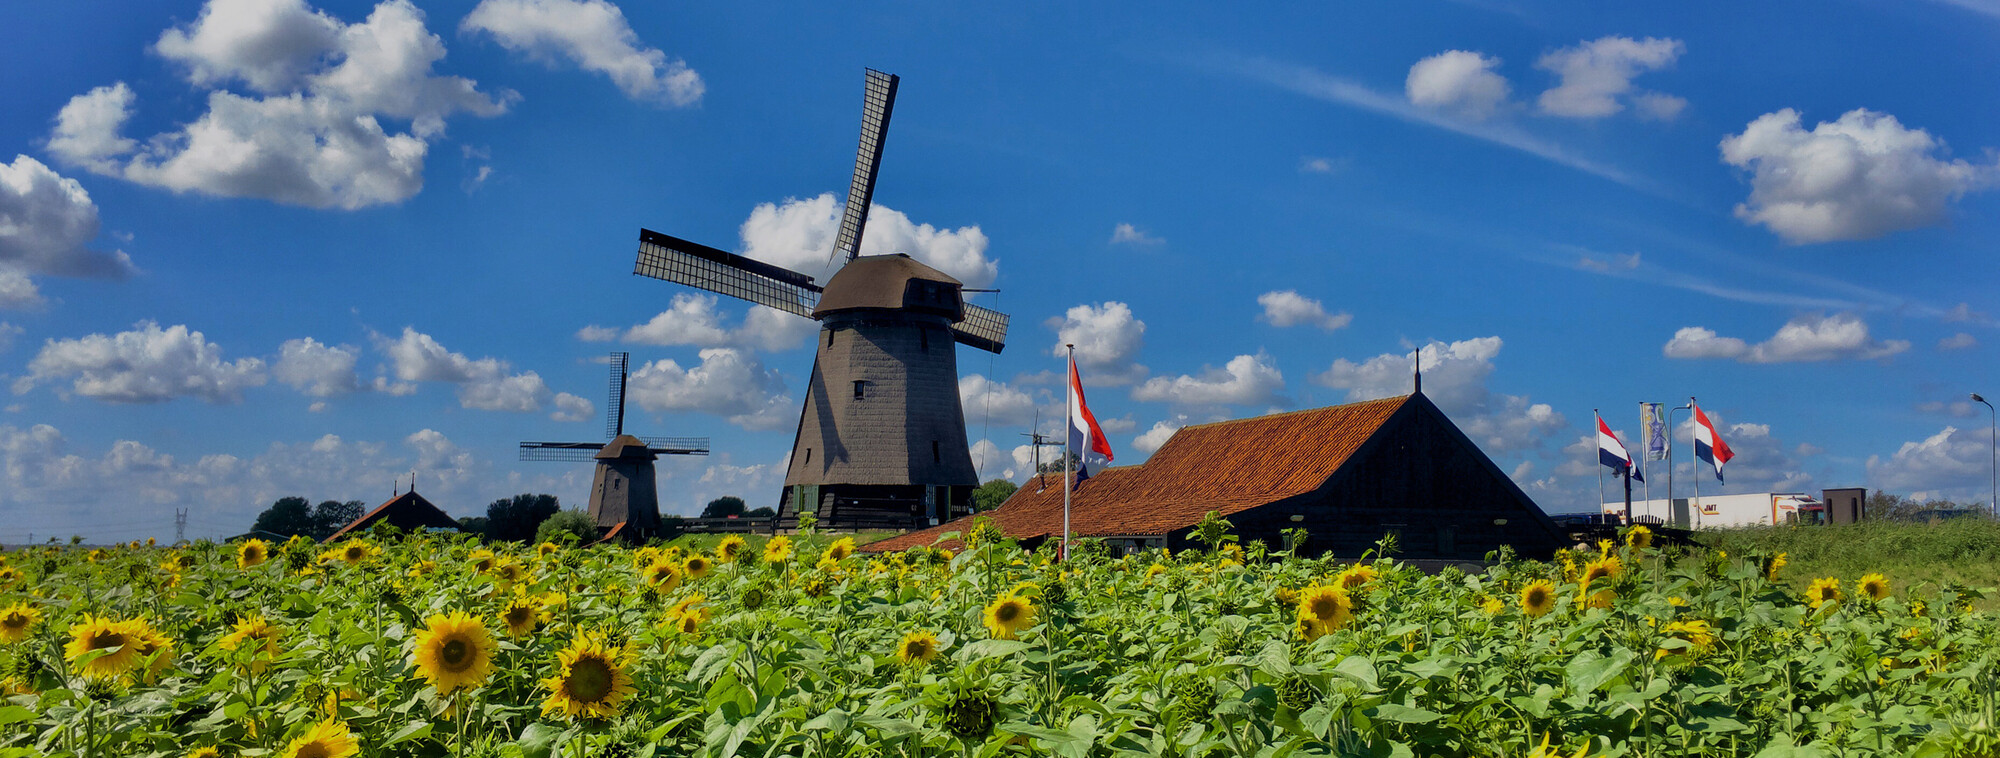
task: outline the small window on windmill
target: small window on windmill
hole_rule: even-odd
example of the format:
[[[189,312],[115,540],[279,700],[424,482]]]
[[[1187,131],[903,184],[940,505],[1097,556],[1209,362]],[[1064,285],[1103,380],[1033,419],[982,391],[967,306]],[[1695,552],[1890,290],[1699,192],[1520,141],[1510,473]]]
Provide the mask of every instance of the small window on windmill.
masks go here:
[[[834,343],[834,329],[827,329],[826,332],[827,337],[826,342],[826,346],[830,349]]]
[[[920,350],[927,354],[929,351],[929,329],[919,329],[920,341]]]
[[[934,463],[941,463],[941,453],[940,442],[937,440],[932,440],[931,446],[933,455]]]
[[[867,382],[864,380],[855,380],[853,383],[853,398],[857,400],[864,399],[865,395],[865,386]]]
[[[804,464],[811,464],[812,453],[812,449],[808,447],[805,449]]]
[[[938,300],[938,285],[934,282],[925,281],[923,287],[925,301],[934,302]]]

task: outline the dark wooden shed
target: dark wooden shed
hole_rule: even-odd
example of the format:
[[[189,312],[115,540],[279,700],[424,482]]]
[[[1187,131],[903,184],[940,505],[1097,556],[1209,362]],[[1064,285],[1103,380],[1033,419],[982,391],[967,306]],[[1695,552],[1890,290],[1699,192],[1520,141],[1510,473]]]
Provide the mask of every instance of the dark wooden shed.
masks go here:
[[[441,529],[460,530],[458,522],[429,501],[411,490],[383,503],[328,537],[323,542],[330,543],[367,530],[377,523],[385,522],[408,532],[434,528]]]
[[[1310,534],[1305,551],[1357,557],[1388,533],[1397,533],[1402,557],[1417,559],[1477,559],[1505,544],[1527,557],[1546,557],[1565,543],[1565,536],[1540,508],[1424,395],[1413,395],[1187,427],[1180,430],[1143,465],[1108,468],[1085,482],[1072,496],[1071,531],[1078,536],[1102,538],[1121,548],[1190,546],[1189,532],[1210,510],[1222,513],[1242,540],[1261,540],[1274,549],[1283,547],[1282,530],[1304,527]],[[1061,534],[1063,490],[1052,476],[1041,487],[1033,478],[989,517],[1008,536],[1035,543]],[[969,528],[976,516],[871,544],[863,549],[881,551],[929,544],[942,534]]]

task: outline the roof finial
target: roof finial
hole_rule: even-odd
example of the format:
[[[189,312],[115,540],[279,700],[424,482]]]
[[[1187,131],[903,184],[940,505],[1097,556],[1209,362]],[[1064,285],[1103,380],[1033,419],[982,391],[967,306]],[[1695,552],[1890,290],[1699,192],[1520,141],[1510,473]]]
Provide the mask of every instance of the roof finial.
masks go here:
[[[1413,350],[1414,378],[1414,394],[1422,395],[1421,384],[1421,349]]]
[[[412,476],[412,486],[409,492],[412,494],[415,494],[415,489],[417,478],[416,473],[413,469]]]

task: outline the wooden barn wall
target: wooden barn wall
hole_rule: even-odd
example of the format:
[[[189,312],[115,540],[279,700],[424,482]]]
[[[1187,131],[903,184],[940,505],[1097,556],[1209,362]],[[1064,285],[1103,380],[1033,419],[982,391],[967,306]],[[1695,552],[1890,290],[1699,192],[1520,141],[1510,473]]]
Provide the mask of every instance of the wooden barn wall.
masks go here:
[[[1560,545],[1523,502],[1477,449],[1461,442],[1443,417],[1410,406],[1396,416],[1319,490],[1244,511],[1228,517],[1242,540],[1262,539],[1274,550],[1283,548],[1282,530],[1301,526],[1309,531],[1308,552],[1358,557],[1392,528],[1400,533],[1400,557],[1477,559],[1507,543],[1525,557],[1545,557]],[[1177,549],[1187,545],[1184,530],[1178,530],[1169,542]],[[1507,525],[1495,525],[1495,519],[1507,519]]]

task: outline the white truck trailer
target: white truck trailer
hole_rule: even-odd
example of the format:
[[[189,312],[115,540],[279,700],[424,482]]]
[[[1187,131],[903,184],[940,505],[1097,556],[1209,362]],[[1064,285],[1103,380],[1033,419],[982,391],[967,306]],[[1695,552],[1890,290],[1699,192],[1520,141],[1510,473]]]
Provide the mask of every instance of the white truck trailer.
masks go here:
[[[1635,518],[1652,515],[1671,526],[1694,529],[1760,525],[1805,524],[1822,522],[1826,506],[1805,493],[1766,493],[1703,495],[1698,498],[1655,499],[1650,501],[1635,499],[1631,510]],[[1603,503],[1601,512],[1607,515],[1623,516],[1626,505],[1621,501]]]

